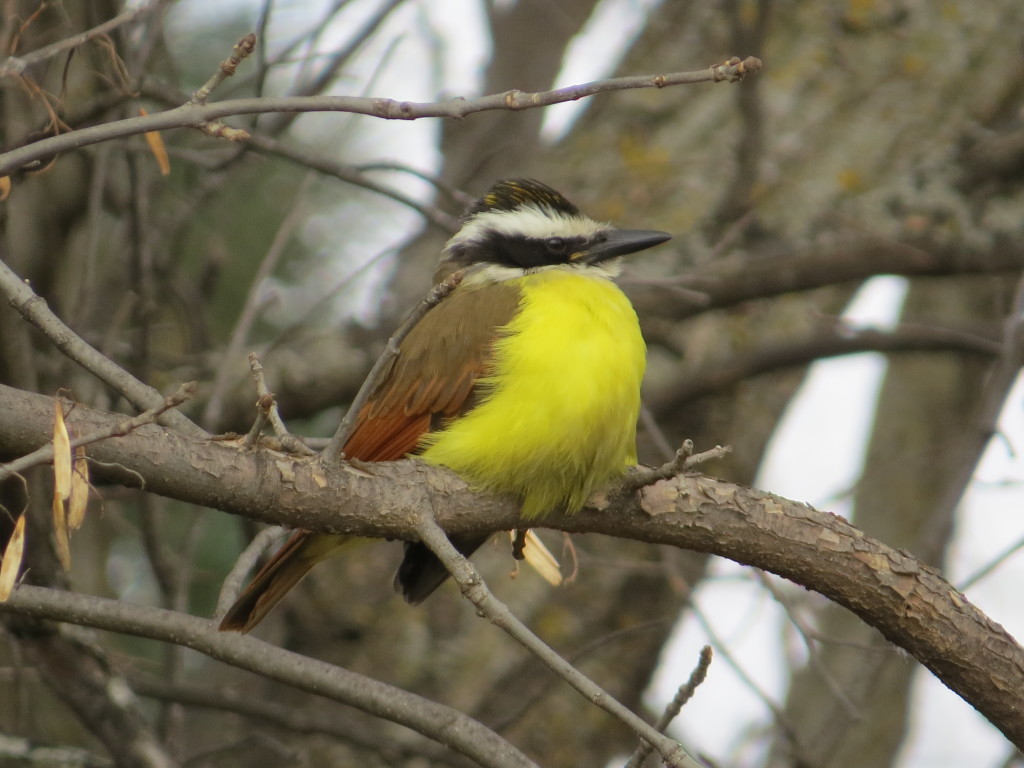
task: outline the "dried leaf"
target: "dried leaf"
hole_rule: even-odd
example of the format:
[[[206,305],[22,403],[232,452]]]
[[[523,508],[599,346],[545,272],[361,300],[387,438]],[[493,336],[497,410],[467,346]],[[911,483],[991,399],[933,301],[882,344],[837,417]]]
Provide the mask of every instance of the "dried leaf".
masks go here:
[[[69,497],[67,514],[68,524],[71,529],[78,529],[83,523],[88,502],[89,490],[89,473],[84,446],[78,446],[75,450],[75,456],[71,484],[71,492]]]
[[[526,561],[545,581],[554,586],[560,585],[563,580],[559,562],[532,530],[528,530],[525,535],[523,554]]]
[[[55,479],[55,496],[63,500],[68,498],[71,491],[72,457],[69,437],[63,417],[63,409],[60,399],[55,399],[55,413],[53,433],[54,456],[53,460]]]
[[[53,516],[53,523],[58,557],[64,570],[69,572],[71,565],[71,558],[69,542],[69,533],[63,500],[55,494],[53,500],[52,508]]]
[[[6,602],[13,590],[21,564],[23,556],[25,528],[25,516],[21,515],[16,522],[13,533],[8,543],[0,565],[0,602]]]
[[[157,163],[162,175],[169,175],[170,171],[170,167],[169,156],[165,145],[159,132],[153,131],[144,133],[144,137]],[[145,109],[139,108],[140,115],[145,116],[148,114]]]

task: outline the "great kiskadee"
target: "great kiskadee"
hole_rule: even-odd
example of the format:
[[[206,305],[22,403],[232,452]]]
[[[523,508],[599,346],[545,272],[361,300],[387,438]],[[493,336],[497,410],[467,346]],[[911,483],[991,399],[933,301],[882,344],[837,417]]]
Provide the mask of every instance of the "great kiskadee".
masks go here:
[[[651,247],[671,238],[664,232],[619,230],[591,219],[555,190],[533,179],[500,180],[466,212],[460,230],[446,243],[435,282],[462,268],[465,276],[452,293],[424,314],[402,341],[398,352],[358,415],[344,455],[366,462],[397,460],[413,453],[429,464],[449,467],[477,490],[513,495],[521,501],[521,517],[528,521],[559,507],[576,513],[591,495],[636,463],[635,433],[646,354],[635,311],[613,280],[620,270],[614,258]],[[298,531],[266,564],[224,617],[220,629],[248,632],[317,563],[337,554],[353,537]],[[449,576],[445,568],[423,544],[409,543],[394,583],[409,603],[420,603]],[[466,556],[484,543],[488,535],[462,535],[451,541]]]

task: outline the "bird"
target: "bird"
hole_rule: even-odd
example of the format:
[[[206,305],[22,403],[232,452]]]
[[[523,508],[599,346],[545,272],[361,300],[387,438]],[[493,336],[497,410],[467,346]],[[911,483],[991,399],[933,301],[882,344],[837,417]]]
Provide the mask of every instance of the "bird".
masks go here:
[[[459,229],[444,246],[434,283],[460,270],[458,286],[411,326],[359,412],[343,450],[345,457],[365,462],[390,461],[414,455],[428,464],[450,468],[476,490],[513,496],[520,502],[520,517],[528,523],[554,510],[579,511],[593,492],[605,487],[636,463],[636,427],[647,352],[634,307],[613,280],[620,273],[619,257],[662,244],[672,236],[655,230],[624,230],[588,217],[558,191],[532,178],[500,179],[465,211]],[[298,530],[262,568],[220,621],[219,629],[249,632],[315,564],[341,553],[356,537]],[[449,577],[447,569],[422,542],[410,542],[395,578],[395,587],[411,605],[421,603]],[[483,544],[490,534],[454,535],[451,543],[466,557]]]

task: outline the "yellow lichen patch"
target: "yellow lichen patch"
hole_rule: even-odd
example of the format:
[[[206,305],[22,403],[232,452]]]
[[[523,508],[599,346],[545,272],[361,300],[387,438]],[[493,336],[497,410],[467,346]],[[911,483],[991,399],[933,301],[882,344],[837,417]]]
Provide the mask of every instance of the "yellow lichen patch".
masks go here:
[[[846,192],[858,192],[863,190],[865,186],[864,180],[861,174],[854,169],[848,168],[842,168],[838,175],[838,182],[841,189]]]
[[[918,55],[908,53],[901,58],[901,69],[903,74],[910,76],[915,76],[925,73],[928,69],[928,63],[926,59]]]

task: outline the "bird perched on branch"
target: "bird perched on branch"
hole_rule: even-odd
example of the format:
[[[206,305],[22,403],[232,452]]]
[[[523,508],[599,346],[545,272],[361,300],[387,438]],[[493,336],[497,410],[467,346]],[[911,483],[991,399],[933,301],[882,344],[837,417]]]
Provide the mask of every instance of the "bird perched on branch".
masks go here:
[[[454,290],[419,319],[400,342],[399,351],[377,378],[344,446],[345,456],[367,462],[398,460],[412,453],[428,463],[451,468],[477,490],[513,495],[521,501],[521,516],[527,522],[557,508],[578,512],[590,494],[622,474],[636,461],[635,432],[646,352],[634,309],[612,279],[620,272],[616,258],[666,242],[671,236],[659,231],[620,230],[589,218],[554,189],[529,178],[500,180],[466,211],[461,228],[445,245],[435,283],[461,269],[463,277]],[[338,554],[354,537],[298,531],[266,564],[224,617],[220,629],[247,632],[317,563]],[[420,603],[448,578],[448,571],[422,543],[408,543],[395,583],[409,603]],[[488,535],[453,536],[452,543],[466,556],[476,550]]]

